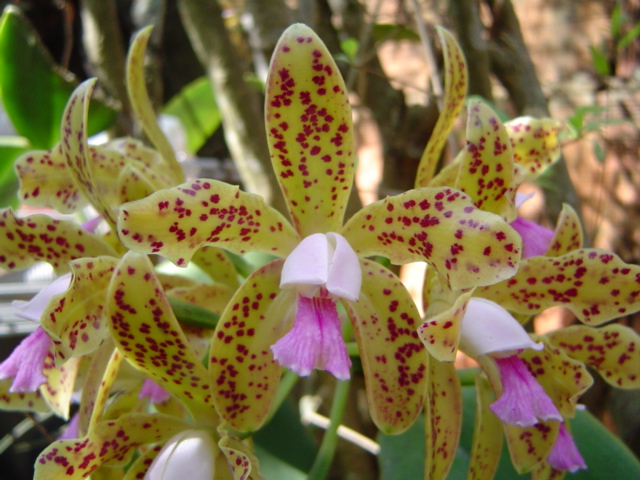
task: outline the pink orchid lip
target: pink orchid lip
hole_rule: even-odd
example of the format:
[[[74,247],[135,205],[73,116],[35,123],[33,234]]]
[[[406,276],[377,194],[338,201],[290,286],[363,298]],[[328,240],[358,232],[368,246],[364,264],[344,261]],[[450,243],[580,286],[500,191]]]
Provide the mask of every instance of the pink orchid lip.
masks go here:
[[[533,341],[522,326],[508,311],[498,304],[487,299],[472,297],[469,302],[462,321],[461,330],[460,348],[469,355],[476,358],[481,355],[491,354],[495,356],[509,356],[524,349],[542,350],[545,345]]]
[[[314,297],[318,292],[320,287],[324,286],[329,293],[337,297],[356,302],[359,296],[362,282],[362,275],[359,260],[355,252],[343,236],[334,232],[313,234],[304,238],[285,260],[282,271],[280,288],[296,287],[301,295],[308,297]]]
[[[556,470],[565,470],[574,473],[579,470],[588,468],[575,443],[571,434],[563,422],[560,427],[556,441],[552,450],[546,460],[552,468]]]

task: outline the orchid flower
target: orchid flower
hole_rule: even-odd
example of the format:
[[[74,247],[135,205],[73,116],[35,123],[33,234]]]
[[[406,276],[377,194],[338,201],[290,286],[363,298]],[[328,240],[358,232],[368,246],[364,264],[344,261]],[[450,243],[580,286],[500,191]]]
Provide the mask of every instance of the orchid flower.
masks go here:
[[[490,356],[498,367],[501,385],[501,393],[498,400],[489,407],[504,423],[524,427],[535,425],[540,421],[553,420],[562,421],[562,417],[556,407],[524,363],[517,355],[523,350],[528,349],[539,351],[544,348],[544,344],[534,342],[517,320],[498,304],[484,299],[470,298],[462,321],[460,349],[475,359],[481,356]]]
[[[467,288],[509,277],[515,270],[520,254],[519,236],[495,215],[480,213],[463,194],[450,188],[418,189],[368,205],[342,225],[354,175],[352,117],[344,84],[326,47],[308,27],[294,24],[283,35],[274,52],[267,86],[266,119],[272,162],[284,194],[293,224],[257,196],[214,180],[199,179],[122,206],[118,226],[122,242],[133,251],[159,254],[183,266],[202,245],[215,245],[243,255],[247,250],[268,253],[285,258],[272,261],[254,272],[242,285],[222,315],[211,346],[210,371],[213,381],[213,396],[219,413],[235,428],[248,431],[259,427],[267,415],[283,365],[304,376],[316,368],[327,369],[340,379],[349,378],[349,361],[340,330],[339,302],[352,320],[368,385],[367,392],[373,418],[384,431],[400,431],[408,427],[419,412],[423,401],[426,364],[422,345],[415,332],[420,317],[406,290],[394,274],[364,257],[381,254],[398,264],[419,260],[431,263],[456,288]]]
[[[574,473],[579,470],[587,468],[586,464],[577,447],[570,432],[568,430],[565,424],[561,424],[554,446],[546,460],[554,470],[563,471],[567,471]]]

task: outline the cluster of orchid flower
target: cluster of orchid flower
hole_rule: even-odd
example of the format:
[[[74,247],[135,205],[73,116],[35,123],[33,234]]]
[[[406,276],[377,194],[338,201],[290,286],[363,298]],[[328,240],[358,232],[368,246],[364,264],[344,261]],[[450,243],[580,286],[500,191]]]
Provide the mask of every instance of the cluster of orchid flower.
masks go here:
[[[342,382],[351,376],[351,353],[361,360],[371,418],[382,432],[403,433],[423,413],[432,432],[425,451],[428,478],[445,478],[454,457],[461,425],[461,388],[453,362],[459,349],[481,365],[476,381],[478,408],[470,478],[493,478],[503,438],[495,430],[503,427],[513,464],[519,472],[534,471],[541,479],[586,467],[565,422],[574,415],[579,397],[592,383],[587,364],[618,388],[639,388],[637,334],[622,325],[601,323],[640,310],[640,269],[603,250],[582,248],[582,231],[575,212],[566,206],[553,232],[517,216],[518,187],[558,158],[558,123],[549,119],[520,118],[505,124],[483,103],[468,106],[467,144],[455,161],[435,174],[440,151],[464,103],[467,83],[465,61],[449,33],[439,30],[445,62],[445,105],[420,165],[414,189],[367,205],[343,223],[354,176],[353,130],[347,92],[338,69],[320,39],[305,25],[293,25],[283,34],[272,59],[266,93],[266,123],[272,163],[285,197],[291,222],[257,196],[211,178],[186,181],[155,121],[143,85],[141,60],[149,31],[141,33],[133,44],[127,67],[132,105],[156,151],[131,138],[93,147],[86,143],[87,112],[94,81],[85,82],[73,93],[62,121],[62,141],[51,151],[30,152],[17,161],[22,202],[71,214],[91,204],[106,230],[38,214],[17,218],[9,208],[0,213],[0,267],[19,270],[41,261],[50,262],[60,277],[25,306],[22,314],[40,324],[0,366],[0,409],[51,411],[68,419],[72,398],[79,399],[79,408],[64,435],[43,451],[36,463],[36,479],[83,479],[104,469],[120,469],[122,478],[176,478],[189,465],[191,478],[261,479],[248,436],[269,419],[284,368],[303,377],[316,369],[328,371]],[[582,323],[543,335],[528,334],[520,323],[556,304],[569,308]],[[383,257],[397,265],[426,261],[423,316],[399,278],[374,258]],[[210,277],[208,282],[158,272],[151,259],[159,256],[182,267],[193,261]],[[274,258],[241,279],[233,260],[249,252],[262,252]],[[217,323],[205,327],[178,313],[179,308],[204,312]],[[357,342],[357,351],[348,349],[344,339]]]

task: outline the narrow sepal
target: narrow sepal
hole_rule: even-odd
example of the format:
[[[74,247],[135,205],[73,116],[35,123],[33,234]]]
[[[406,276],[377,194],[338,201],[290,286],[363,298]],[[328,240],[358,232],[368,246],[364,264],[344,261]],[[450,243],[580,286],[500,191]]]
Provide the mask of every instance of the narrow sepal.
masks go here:
[[[181,266],[185,266],[199,248],[206,245],[222,247],[235,253],[260,252],[283,256],[293,249],[300,239],[290,224],[279,212],[268,206],[260,196],[240,191],[238,187],[214,180],[199,179],[175,187],[159,191],[144,199],[125,204],[121,207],[118,228],[122,241],[128,248],[141,253],[157,253]]]
[[[239,431],[250,431],[259,428],[266,419],[279,382],[282,369],[274,360],[270,347],[290,329],[294,318],[297,292],[290,290],[281,290],[279,286],[282,261],[277,259],[256,270],[237,291],[220,318],[211,344],[209,372],[214,403],[220,415],[233,428]]]
[[[401,264],[425,260],[443,275],[452,289],[456,290],[495,283],[512,276],[516,271],[520,256],[521,240],[519,235],[499,217],[491,213],[477,209],[468,195],[454,189],[437,187],[416,189],[372,203],[359,211],[351,218],[340,232],[359,256],[381,255],[390,259],[392,263]]]
[[[469,469],[468,480],[490,480],[494,478],[500,459],[503,441],[502,424],[488,407],[495,399],[494,395],[489,382],[485,376],[479,371],[475,378],[476,396],[476,402],[475,419]]]
[[[428,395],[425,405],[425,421],[427,452],[427,457],[425,461],[425,478],[434,480],[445,479],[455,459],[462,425],[462,391],[458,375],[454,364],[450,362],[442,362],[429,358]]]
[[[515,188],[517,188],[512,147],[506,130],[496,113],[491,110],[487,105],[481,102],[475,102],[469,108],[466,137],[467,141],[464,152],[461,156],[457,182],[455,186],[469,195],[477,207],[504,217],[508,222],[516,219],[516,212],[514,200]]]
[[[73,393],[76,387],[76,378],[80,362],[80,358],[72,358],[63,365],[59,366],[55,366],[52,351],[45,361],[43,372],[47,380],[40,388],[43,397],[54,413],[63,418],[68,419],[71,402]]]
[[[581,222],[575,210],[569,204],[564,204],[557,221],[554,233],[545,256],[555,257],[563,255],[575,250],[582,248],[583,244],[583,232]]]
[[[361,295],[357,302],[343,302],[353,323],[367,386],[366,390],[370,413],[374,422],[385,434],[401,433],[412,425],[419,414],[425,399],[427,384],[427,354],[416,333],[420,317],[416,307],[406,289],[395,275],[377,263],[362,260],[363,281]]]
[[[560,427],[560,423],[555,421],[540,423],[530,427],[521,427],[504,425],[504,429],[508,448],[513,465],[517,472],[522,474],[530,471],[547,457],[554,445]]]
[[[302,24],[294,24],[283,33],[274,51],[266,91],[266,113],[267,135],[273,166],[285,196],[294,225],[302,237],[319,232],[338,231],[342,223],[354,176],[353,129],[347,91],[339,71],[330,53],[317,35],[308,27]]]
[[[53,297],[42,315],[42,325],[54,342],[56,353],[56,363],[59,364],[71,357],[89,354],[99,346],[108,334],[108,328],[104,308],[105,300],[110,280],[115,267],[119,261],[117,257],[104,256],[92,258],[81,258],[70,262],[72,277],[70,285],[66,292]]]
[[[233,263],[223,249],[215,247],[203,247],[196,252],[192,258],[193,262],[207,274],[213,280],[224,284],[236,290],[240,284],[238,278],[238,273],[234,267]]]
[[[67,262],[82,257],[91,257],[103,255],[116,256],[115,251],[98,236],[87,232],[72,221],[55,219],[43,214],[34,214],[18,219],[11,208],[0,209],[0,267],[9,270],[18,270],[26,268],[40,261],[48,262],[59,274],[68,271]]]
[[[605,381],[615,387],[629,389],[640,388],[640,336],[632,329],[620,324],[611,324],[596,328],[580,325],[569,326],[550,333],[546,335],[552,345],[564,351],[568,356],[597,370]]]
[[[415,187],[421,187],[428,186],[433,176],[443,148],[456,120],[462,109],[467,91],[468,77],[465,59],[461,49],[451,34],[445,29],[441,27],[436,27],[442,48],[442,53],[444,61],[444,93],[442,101],[442,109],[420,161],[416,177]]]
[[[560,256],[552,257],[540,256],[523,259],[516,275],[505,281],[490,286],[477,289],[475,294],[491,300],[501,305],[509,311],[520,314],[533,315],[555,305],[561,305],[569,309],[585,324],[596,325],[618,317],[631,314],[640,310],[640,266],[626,263],[613,253],[599,249],[580,249]]]
[[[145,373],[157,383],[183,401],[194,417],[199,421],[211,421],[206,414],[206,409],[211,410],[211,400],[207,371],[189,344],[176,319],[148,258],[129,251],[122,259],[115,271],[109,287],[106,306],[110,329],[117,346],[134,366]]]
[[[132,41],[127,58],[126,79],[127,88],[131,105],[146,135],[161,154],[166,166],[171,171],[176,183],[184,182],[184,174],[181,167],[169,142],[157,123],[156,116],[147,91],[144,66],[145,52],[152,30],[150,26],[139,31]]]
[[[78,86],[71,95],[63,116],[61,131],[61,149],[71,173],[80,190],[103,218],[108,221],[110,225],[115,226],[115,216],[109,204],[99,190],[98,183],[94,180],[92,172],[93,168],[87,140],[87,125],[89,105],[89,100],[95,86],[96,79],[89,79]]]

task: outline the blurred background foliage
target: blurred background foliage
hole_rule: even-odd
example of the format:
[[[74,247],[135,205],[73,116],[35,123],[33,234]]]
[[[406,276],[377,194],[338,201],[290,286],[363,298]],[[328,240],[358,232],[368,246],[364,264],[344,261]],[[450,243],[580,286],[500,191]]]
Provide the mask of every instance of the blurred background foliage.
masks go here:
[[[124,69],[127,48],[134,33],[148,24],[155,25],[146,59],[148,85],[158,112],[179,118],[185,135],[180,155],[188,171],[240,184],[247,190],[260,193],[282,210],[283,200],[270,167],[264,131],[262,87],[272,51],[282,31],[295,20],[311,25],[334,54],[352,95],[359,146],[359,199],[354,195],[354,204],[412,188],[418,162],[437,119],[441,77],[441,62],[433,26],[439,24],[453,31],[465,52],[470,74],[470,95],[483,97],[507,118],[523,115],[550,116],[565,121],[563,136],[564,159],[549,170],[533,188],[544,194],[531,216],[552,225],[564,201],[572,204],[582,213],[589,245],[613,250],[627,262],[640,263],[640,88],[640,0],[586,0],[581,2],[536,0],[117,0],[18,0],[0,2],[4,12],[0,25],[0,94],[5,110],[0,127],[0,205],[14,205],[17,184],[12,165],[16,156],[29,149],[49,149],[58,141],[60,117],[69,94],[81,79],[98,77],[98,90],[92,102],[91,129],[111,136],[142,136],[127,98]],[[640,456],[640,394],[636,391],[615,391],[600,381],[583,399],[593,416],[622,438],[636,454]],[[3,451],[2,479],[25,478],[24,467],[18,466],[17,451],[26,452],[26,468],[47,441],[46,436],[59,425],[48,420],[27,418],[30,434]],[[377,478],[405,478],[386,473],[384,464],[358,448],[345,446],[336,461],[336,478]],[[365,414],[356,376],[347,418],[349,426],[372,437],[376,432]],[[464,133],[464,120],[443,155],[443,163],[454,157]],[[302,470],[310,447],[306,444],[295,455]],[[561,310],[554,321],[569,325],[575,320]],[[394,439],[384,455],[403,453]],[[619,320],[640,330],[639,318],[625,318]],[[23,417],[14,415],[1,423],[10,427]],[[5,358],[13,339],[8,339],[1,356]],[[289,406],[283,418],[291,418],[296,408]],[[265,442],[266,447],[278,450],[278,445]],[[300,394],[311,387],[303,382]],[[314,391],[330,387],[313,385]]]

